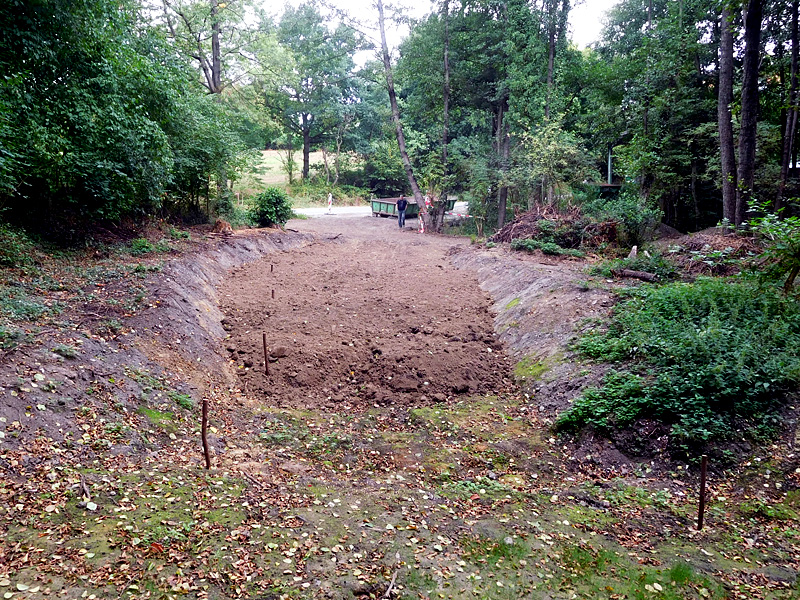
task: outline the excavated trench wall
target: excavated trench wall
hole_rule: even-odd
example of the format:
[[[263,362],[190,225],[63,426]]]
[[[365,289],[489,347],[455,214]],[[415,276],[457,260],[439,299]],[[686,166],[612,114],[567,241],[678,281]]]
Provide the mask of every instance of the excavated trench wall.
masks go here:
[[[230,270],[273,254],[300,247],[313,241],[314,236],[271,230],[250,230],[216,240],[167,264],[163,271],[149,281],[145,307],[126,321],[122,332],[114,337],[75,334],[76,356],[69,359],[56,354],[45,338],[38,344],[25,345],[7,356],[0,372],[0,412],[3,449],[15,449],[43,436],[77,450],[86,461],[96,452],[107,451],[113,454],[135,454],[148,447],[137,428],[130,428],[125,438],[109,448],[96,445],[89,428],[117,422],[145,409],[154,409],[172,394],[188,394],[198,401],[216,386],[230,386],[232,377],[221,340],[226,336],[218,303],[217,286]],[[177,405],[168,410],[180,410]]]

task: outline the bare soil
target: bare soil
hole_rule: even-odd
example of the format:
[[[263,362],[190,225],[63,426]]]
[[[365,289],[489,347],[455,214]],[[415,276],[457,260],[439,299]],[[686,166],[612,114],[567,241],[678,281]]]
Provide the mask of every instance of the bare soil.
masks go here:
[[[227,349],[245,391],[279,407],[311,408],[315,407],[391,405],[424,405],[461,395],[502,392],[510,386],[509,364],[495,335],[488,294],[481,291],[474,274],[457,270],[447,259],[448,252],[463,245],[465,241],[417,234],[413,229],[401,230],[385,219],[359,218],[348,221],[323,218],[305,222],[299,227],[318,236],[321,242],[234,270],[220,288]],[[262,334],[266,334],[270,357],[269,375],[265,374]]]

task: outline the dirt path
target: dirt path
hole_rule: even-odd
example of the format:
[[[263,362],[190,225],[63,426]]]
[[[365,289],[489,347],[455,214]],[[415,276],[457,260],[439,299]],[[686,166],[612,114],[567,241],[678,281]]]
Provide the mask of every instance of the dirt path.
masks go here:
[[[322,218],[298,222],[291,227],[317,235],[320,242],[237,269],[219,289],[229,338],[225,343],[246,392],[282,407],[312,408],[322,406],[331,409],[341,402],[345,409],[376,405],[424,405],[474,393],[500,393],[510,385],[508,361],[495,335],[489,296],[480,290],[475,274],[454,268],[447,254],[467,243],[462,239],[419,235],[411,229],[399,230],[393,220],[366,217],[357,219]],[[262,332],[266,333],[271,355],[270,376],[264,374]]]

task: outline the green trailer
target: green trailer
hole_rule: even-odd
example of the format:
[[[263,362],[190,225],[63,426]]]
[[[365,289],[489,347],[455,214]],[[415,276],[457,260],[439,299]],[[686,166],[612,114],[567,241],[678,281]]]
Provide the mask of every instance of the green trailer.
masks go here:
[[[397,213],[396,204],[399,198],[385,198],[381,199],[371,199],[372,214],[376,217],[396,217]],[[409,198],[406,213],[406,218],[417,218],[419,211],[419,207],[414,200]],[[448,200],[447,207],[447,211],[452,211],[456,202],[455,198]]]
[[[396,217],[397,213],[396,205],[399,198],[384,198],[382,199],[372,199],[371,202],[372,212],[373,216],[387,218],[391,216]],[[418,216],[419,208],[417,204],[412,199],[408,199],[408,205],[406,211],[406,218],[415,218]]]

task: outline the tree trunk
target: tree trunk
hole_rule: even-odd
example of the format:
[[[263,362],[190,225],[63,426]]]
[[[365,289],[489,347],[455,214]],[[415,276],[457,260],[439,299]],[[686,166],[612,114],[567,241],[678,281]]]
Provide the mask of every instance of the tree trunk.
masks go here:
[[[221,60],[220,37],[220,24],[217,16],[218,12],[219,4],[218,0],[210,0],[211,20],[212,29],[211,46],[212,53],[211,70],[211,85],[210,89],[211,93],[220,93],[222,89],[221,78]]]
[[[554,79],[554,68],[556,37],[556,31],[555,14],[551,14],[548,36],[548,62],[547,81],[545,105],[545,118],[550,119],[550,108],[552,96],[552,91]]]
[[[723,219],[734,225],[736,220],[736,161],[731,108],[733,100],[733,48],[734,44],[732,28],[732,15],[727,2],[723,2],[720,32],[719,81],[718,90],[718,121],[722,175]]]
[[[302,118],[303,154],[302,181],[307,181],[309,176],[310,166],[310,128],[308,124],[308,117],[304,114]]]
[[[341,148],[343,140],[343,131],[341,126],[339,127],[337,136],[336,141],[336,154],[334,158],[334,179],[333,184],[334,186],[338,185],[338,182],[340,174],[340,160]]]
[[[381,39],[382,55],[386,77],[387,89],[390,101],[393,122],[394,122],[397,140],[402,162],[415,200],[419,206],[423,206],[423,197],[414,175],[412,166],[407,152],[393,80],[391,64],[385,32],[383,3],[382,0],[376,0],[379,18],[379,26]]]
[[[761,27],[763,14],[763,0],[748,0],[746,9],[744,34],[745,46],[743,61],[743,73],[741,111],[741,125],[739,137],[739,161],[736,204],[735,224],[737,228],[743,224],[748,206],[752,198],[755,172],[756,140],[758,113],[758,66],[760,55]]]
[[[449,44],[449,0],[444,0],[442,9],[444,29],[443,50],[443,108],[442,151],[443,188],[438,202],[434,205],[432,230],[438,233],[442,230],[447,206],[448,194],[447,187],[448,167],[449,115],[450,85]]]
[[[798,55],[799,51],[798,44],[798,0],[793,0],[792,4],[791,55],[791,68],[789,97],[789,106],[786,117],[778,197],[775,204],[775,211],[781,208],[789,174],[791,160],[795,146],[795,139],[798,122]]]
[[[327,147],[323,145],[322,150],[323,158],[323,162],[326,178],[326,185],[330,185],[330,169],[328,161],[328,154]]]
[[[510,144],[510,137],[506,129],[505,108],[502,103],[498,111],[497,124],[497,151],[499,156],[501,177],[504,177],[507,170]],[[504,226],[506,219],[506,215],[508,192],[508,186],[504,184],[499,186],[498,191],[498,230]]]

